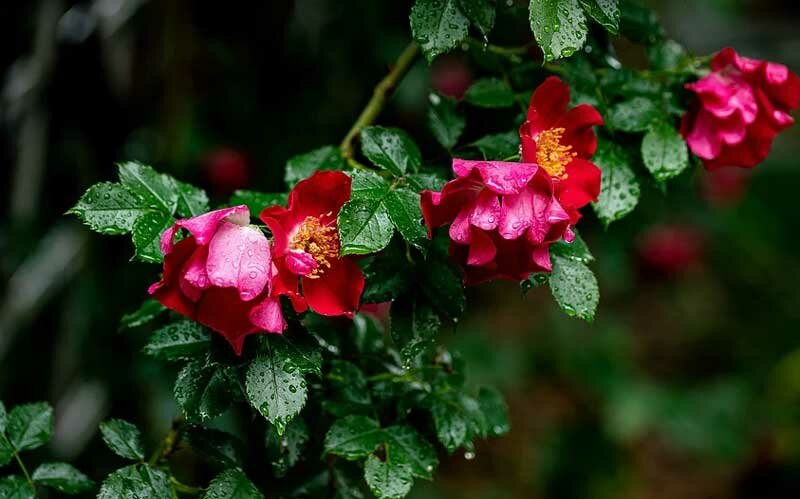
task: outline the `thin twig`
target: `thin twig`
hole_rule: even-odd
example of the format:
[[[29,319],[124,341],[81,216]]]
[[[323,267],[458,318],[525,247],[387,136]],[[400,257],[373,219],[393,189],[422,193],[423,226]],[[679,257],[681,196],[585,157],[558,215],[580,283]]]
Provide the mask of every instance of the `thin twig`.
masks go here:
[[[32,479],[29,473],[16,448],[10,441],[4,433],[0,432],[0,434],[8,447],[12,450],[13,455],[15,458],[28,484],[32,490],[35,497],[38,497],[35,484]]]
[[[341,154],[343,158],[349,162],[354,156],[353,141],[363,128],[372,124],[383,109],[387,99],[410,69],[419,54],[419,48],[416,42],[411,42],[403,51],[388,74],[376,85],[372,97],[340,144]]]

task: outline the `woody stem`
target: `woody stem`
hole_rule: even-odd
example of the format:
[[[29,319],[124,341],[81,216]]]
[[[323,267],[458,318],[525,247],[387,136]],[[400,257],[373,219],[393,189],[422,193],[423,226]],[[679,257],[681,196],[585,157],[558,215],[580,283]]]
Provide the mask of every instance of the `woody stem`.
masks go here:
[[[374,122],[382,110],[386,102],[400,82],[408,72],[419,54],[419,47],[413,40],[402,52],[389,72],[375,87],[371,98],[340,144],[341,155],[350,164],[355,163],[353,141],[360,131]]]

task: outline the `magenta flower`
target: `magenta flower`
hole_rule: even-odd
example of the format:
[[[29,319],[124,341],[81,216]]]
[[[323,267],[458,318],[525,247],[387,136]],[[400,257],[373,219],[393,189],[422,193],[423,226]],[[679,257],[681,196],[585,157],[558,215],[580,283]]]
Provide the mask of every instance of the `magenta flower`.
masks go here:
[[[780,64],[741,57],[731,48],[726,48],[715,55],[711,63],[711,73],[696,82],[685,86],[699,97],[693,108],[684,117],[680,130],[692,151],[703,160],[706,169],[711,170],[726,166],[753,167],[765,159],[768,154],[775,136],[794,122],[789,113],[797,108],[800,103],[800,78],[785,66]]]
[[[550,271],[549,244],[562,238],[571,241],[574,236],[569,228],[570,217],[554,196],[553,184],[548,174],[537,164],[453,159],[453,169],[457,178],[447,183],[441,192],[423,191],[421,199],[422,211],[429,233],[436,228],[450,223],[451,255],[465,272],[465,284],[472,285],[495,279],[521,280],[538,271]]]
[[[245,335],[263,331],[280,333],[285,327],[278,298],[269,297],[275,269],[272,262],[268,240],[259,229],[250,226],[250,214],[246,205],[214,211],[188,219],[180,220],[162,234],[161,247],[165,256],[163,273],[160,281],[150,286],[149,293],[167,307],[220,333],[231,345],[237,354],[241,353]],[[190,234],[175,244],[174,238],[178,229],[185,229]]]

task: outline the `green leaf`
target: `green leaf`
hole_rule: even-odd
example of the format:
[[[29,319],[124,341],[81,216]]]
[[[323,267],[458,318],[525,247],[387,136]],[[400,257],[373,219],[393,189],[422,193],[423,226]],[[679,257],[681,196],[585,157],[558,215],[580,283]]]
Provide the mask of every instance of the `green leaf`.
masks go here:
[[[421,163],[421,153],[417,146],[406,132],[397,128],[389,128],[377,126],[363,128],[360,133],[362,152],[372,163],[388,171],[397,176],[402,176],[408,171],[417,171]]]
[[[391,462],[407,464],[412,475],[418,478],[433,480],[433,471],[438,465],[438,459],[434,447],[413,428],[409,426],[393,426],[384,430],[384,434],[386,454],[391,457]]]
[[[200,215],[210,210],[208,196],[204,190],[187,183],[176,181],[178,196],[177,212],[179,216],[188,218]]]
[[[462,11],[476,28],[478,28],[482,35],[486,38],[494,26],[496,14],[496,0],[460,0],[460,6]]]
[[[338,218],[341,248],[341,255],[356,254],[360,255],[378,252],[388,245],[394,231],[392,223],[382,199],[354,199],[343,206]]]
[[[94,482],[81,472],[69,464],[63,463],[43,463],[33,473],[32,478],[37,484],[53,488],[63,493],[70,494],[77,494],[88,490],[94,487]]]
[[[428,173],[421,173],[408,175],[406,177],[409,186],[416,191],[429,190],[436,191],[440,191],[446,182],[447,181],[438,174]]]
[[[194,321],[186,320],[181,321],[166,325],[153,333],[144,349],[145,354],[167,360],[186,359],[208,351],[211,343],[211,335],[204,327]]]
[[[375,256],[362,260],[362,270],[364,274],[366,283],[362,297],[362,303],[380,303],[393,300],[399,297],[408,289],[413,280],[413,274],[408,272],[407,261],[405,257],[405,248],[398,237],[383,251]]]
[[[26,479],[20,476],[12,475],[0,478],[0,496],[4,499],[34,499],[36,496]]]
[[[149,210],[147,203],[139,196],[121,184],[105,182],[96,184],[90,187],[75,206],[66,213],[76,215],[81,221],[94,231],[107,235],[118,235],[127,233],[131,231],[137,218],[144,213]]]
[[[121,457],[132,460],[140,460],[144,459],[144,448],[140,431],[136,426],[122,419],[111,419],[101,423],[99,427],[103,440],[110,449],[116,454]]]
[[[615,129],[627,132],[641,132],[646,130],[657,120],[662,116],[662,112],[651,99],[644,97],[633,97],[632,99],[618,103],[610,109],[606,118],[609,125]]]
[[[415,298],[409,300],[398,300],[391,305],[391,331],[392,339],[399,348],[405,366],[410,367],[415,359],[427,349],[435,344],[435,341],[441,327],[441,322],[439,317],[430,305]]]
[[[119,176],[122,184],[141,197],[149,207],[165,214],[172,215],[177,208],[179,195],[176,181],[170,176],[159,173],[151,167],[137,162],[127,162],[119,165]]]
[[[15,406],[8,415],[7,430],[8,439],[17,451],[31,450],[40,447],[50,440],[53,430],[53,409],[48,403],[43,402]]]
[[[282,206],[286,205],[288,197],[286,193],[267,193],[245,190],[236,190],[233,194],[229,202],[231,206],[243,205],[247,206],[252,216],[258,217],[263,209],[269,206],[278,205]]]
[[[653,175],[657,181],[662,182],[678,175],[684,171],[689,165],[686,142],[676,129],[666,122],[660,122],[653,126],[645,135],[641,147],[643,161],[646,167]]]
[[[331,386],[331,393],[323,403],[323,408],[335,416],[342,417],[349,414],[364,413],[371,414],[374,409],[366,378],[362,370],[354,364],[341,360],[332,360],[331,369],[326,376]]]
[[[306,153],[294,156],[287,161],[285,169],[284,180],[290,189],[300,181],[312,175],[315,171],[322,170],[340,170],[344,169],[346,165],[341,156],[340,148],[328,145],[311,151]]]
[[[500,436],[510,432],[510,425],[508,413],[508,408],[502,396],[496,389],[488,387],[481,387],[478,396],[478,401],[486,422],[486,426],[490,435],[495,436]]]
[[[426,229],[422,221],[422,214],[420,204],[420,194],[405,188],[398,188],[388,192],[384,199],[384,203],[390,219],[406,241],[418,248],[424,249],[428,242]]]
[[[305,447],[310,437],[308,427],[303,419],[299,418],[294,418],[287,426],[283,436],[278,435],[277,432],[268,430],[266,436],[266,441],[268,456],[271,462],[275,474],[278,478],[285,476],[289,469],[293,467],[301,458]]]
[[[174,388],[174,396],[186,419],[191,422],[201,422],[222,414],[232,403],[231,386],[235,383],[230,377],[226,370],[216,365],[206,365],[206,360],[195,360],[187,364],[179,373]]]
[[[148,323],[155,319],[159,315],[167,310],[162,304],[154,299],[146,299],[136,311],[123,315],[120,321],[120,329],[127,329],[134,328]]]
[[[584,241],[576,231],[574,241],[571,243],[567,243],[563,241],[559,241],[552,244],[551,243],[550,250],[551,255],[559,256],[584,263],[589,263],[595,260]]]
[[[6,410],[4,405],[1,400],[0,403],[0,433],[6,432],[5,431],[7,426],[8,418]]]
[[[420,46],[429,64],[437,56],[454,48],[468,36],[469,19],[463,14],[458,5],[458,0],[417,0],[411,10],[410,21],[413,37]]]
[[[261,350],[268,351],[272,350],[276,356],[284,357],[285,361],[284,369],[291,371],[297,370],[302,374],[313,374],[317,376],[321,376],[321,369],[322,359],[321,350],[319,344],[311,335],[304,333],[285,332],[283,335],[275,336],[263,337],[262,342],[265,348]]]
[[[307,395],[306,382],[301,372],[293,366],[292,362],[278,352],[270,338],[268,338],[267,348],[254,359],[247,370],[246,379],[246,391],[249,402],[269,421],[276,427],[278,433],[282,435],[288,422],[299,413],[305,404]]]
[[[664,38],[664,29],[660,24],[657,16],[653,10],[644,6],[637,0],[621,0],[621,4],[620,33],[627,38],[634,42],[649,44],[655,43]]]
[[[386,462],[382,461],[375,455],[370,455],[365,462],[364,476],[367,483],[374,495],[380,499],[399,499],[405,497],[410,491],[413,484],[413,478],[409,464],[394,462],[388,454]]]
[[[173,499],[173,494],[168,475],[164,471],[145,465],[137,464],[122,468],[110,474],[104,481],[96,499]]]
[[[656,71],[676,69],[687,58],[686,50],[678,43],[672,40],[665,40],[656,44],[647,47],[648,61],[649,59],[651,69]]]
[[[351,198],[355,200],[382,200],[388,192],[391,186],[384,178],[372,171],[355,171],[349,174],[352,180],[351,189]]]
[[[580,0],[585,12],[601,25],[608,31],[616,35],[619,31],[620,13],[618,0]]]
[[[240,440],[234,436],[226,432],[210,428],[206,428],[201,426],[194,426],[182,433],[192,451],[207,459],[209,461],[225,469],[233,467],[241,466],[243,462],[244,446]]]
[[[599,290],[596,278],[590,268],[583,263],[558,256],[552,256],[553,270],[549,281],[552,294],[558,304],[567,315],[578,317],[589,322],[593,321],[595,313],[599,300]]]
[[[263,495],[257,488],[240,469],[229,469],[216,476],[212,481],[203,497],[205,499],[264,499]]]
[[[602,170],[601,187],[598,201],[593,203],[593,207],[600,220],[607,226],[611,223],[622,218],[632,211],[638,203],[640,192],[640,188],[635,174],[630,165],[630,160],[626,152],[619,146],[601,140],[593,160]]]
[[[498,108],[509,107],[513,105],[515,101],[515,96],[513,90],[502,80],[495,78],[484,78],[478,80],[470,86],[465,95],[464,99],[471,104],[481,107],[490,108]]]
[[[518,131],[509,131],[511,132],[487,135],[476,141],[472,145],[478,148],[481,152],[486,160],[502,160],[519,154],[519,149],[520,143]]]
[[[325,453],[337,455],[349,460],[361,459],[372,453],[384,440],[384,434],[377,422],[369,417],[358,415],[350,415],[336,421],[331,427],[325,436],[324,447]]]
[[[455,100],[432,92],[429,96],[430,105],[427,114],[427,120],[428,126],[434,137],[445,149],[450,150],[455,146],[465,127],[465,119],[457,110],[457,104]]]
[[[149,263],[159,263],[163,261],[163,254],[160,245],[160,239],[163,232],[173,225],[174,221],[173,217],[160,212],[152,211],[143,214],[136,221],[133,228],[133,241],[135,248],[135,258],[141,261]]]
[[[563,57],[568,57],[583,47],[588,31],[586,18],[578,0],[530,0],[530,24],[539,45],[543,51],[545,60],[549,61]]]
[[[464,394],[450,389],[433,395],[430,399],[430,407],[436,429],[437,437],[450,454],[460,447],[472,448],[472,442],[476,437],[485,435],[486,423],[481,412],[478,401]]]
[[[466,302],[461,275],[459,271],[446,261],[429,259],[425,264],[421,277],[423,292],[432,304],[452,320],[458,320],[466,306]]]

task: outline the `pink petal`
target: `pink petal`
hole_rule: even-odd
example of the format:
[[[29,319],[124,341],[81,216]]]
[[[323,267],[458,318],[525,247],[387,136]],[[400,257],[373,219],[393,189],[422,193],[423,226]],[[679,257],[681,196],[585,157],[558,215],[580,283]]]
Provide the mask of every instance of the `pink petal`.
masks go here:
[[[215,287],[235,287],[239,292],[241,299],[245,301],[251,300],[260,294],[267,285],[270,276],[271,262],[269,246],[267,239],[259,229],[223,221],[210,243],[207,264],[208,278]]]
[[[505,239],[517,239],[532,225],[535,211],[535,201],[532,189],[526,189],[518,194],[507,195],[503,197],[503,204],[498,229],[501,236]]]
[[[695,119],[693,127],[686,139],[688,144],[694,153],[704,159],[711,159],[719,155],[722,146],[715,127],[710,117],[707,113],[700,111]]]
[[[499,198],[496,194],[489,190],[483,190],[479,196],[475,201],[474,207],[469,217],[469,222],[475,226],[485,230],[491,230],[496,229],[501,210]]]
[[[199,300],[203,290],[211,286],[206,269],[206,265],[208,254],[208,246],[199,246],[183,266],[179,282],[180,288],[188,298],[195,302]]]
[[[188,219],[178,221],[176,225],[182,227],[190,232],[195,238],[197,244],[201,245],[208,244],[214,236],[221,221],[225,220],[236,225],[243,226],[250,223],[250,218],[249,209],[244,205],[237,206],[213,211]]]
[[[464,244],[468,244],[471,239],[470,235],[469,212],[470,212],[469,207],[464,207],[456,216],[449,228],[449,235],[452,240]]]
[[[467,265],[478,266],[485,265],[493,260],[497,254],[497,250],[490,237],[484,232],[478,229],[473,229],[472,241],[469,247],[469,251],[467,261]]]
[[[541,245],[534,247],[531,253],[531,258],[532,262],[546,271],[552,271],[552,266],[549,253],[549,245]]]
[[[455,158],[452,165],[455,173],[458,177],[466,177],[473,169],[477,169],[485,185],[490,189],[498,194],[517,194],[525,187],[538,170],[538,166],[533,163],[526,163],[491,161],[479,161],[465,160]]]
[[[285,254],[285,263],[288,270],[294,274],[301,276],[306,276],[315,270],[318,266],[318,264],[314,258],[309,254],[303,251],[291,250]]]
[[[251,323],[263,330],[271,332],[280,333],[285,329],[287,325],[283,316],[279,299],[277,298],[265,298],[261,303],[253,307],[249,313],[249,318]]]

